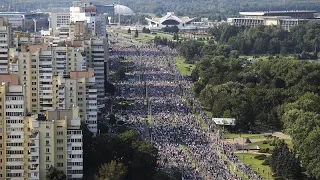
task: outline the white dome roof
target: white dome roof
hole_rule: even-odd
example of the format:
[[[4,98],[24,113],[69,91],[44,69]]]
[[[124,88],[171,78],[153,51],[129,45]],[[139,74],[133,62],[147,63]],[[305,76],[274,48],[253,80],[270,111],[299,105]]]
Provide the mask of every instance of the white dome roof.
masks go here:
[[[134,13],[132,9],[126,6],[122,5],[114,5],[114,10],[115,14],[126,15],[134,15]]]

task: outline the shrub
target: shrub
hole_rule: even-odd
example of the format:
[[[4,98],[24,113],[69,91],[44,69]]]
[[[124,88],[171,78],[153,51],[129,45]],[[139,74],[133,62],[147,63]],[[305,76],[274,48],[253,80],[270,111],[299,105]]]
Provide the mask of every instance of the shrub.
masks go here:
[[[265,148],[261,149],[260,148],[259,153],[270,153],[271,152],[269,148],[267,148],[263,149]]]
[[[247,137],[245,143],[251,143],[250,139],[248,138]]]
[[[277,137],[275,137],[270,143],[271,146],[275,146],[280,144],[285,141],[283,140],[282,140]]]
[[[256,156],[253,158],[260,160],[264,160],[268,157],[266,155],[262,154]]]
[[[281,177],[275,177],[274,180],[285,180],[285,178]]]
[[[266,135],[263,136],[266,137],[268,139],[272,139],[274,137],[270,134]]]
[[[264,160],[265,161],[260,164],[264,165],[270,165],[270,159],[268,158]]]

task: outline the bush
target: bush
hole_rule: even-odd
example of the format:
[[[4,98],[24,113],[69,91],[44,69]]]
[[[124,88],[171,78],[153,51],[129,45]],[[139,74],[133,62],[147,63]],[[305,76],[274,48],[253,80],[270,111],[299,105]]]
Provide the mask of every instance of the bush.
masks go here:
[[[262,165],[266,165],[269,166],[270,164],[270,159],[268,158],[263,161],[265,162],[262,162]]]
[[[262,154],[256,156],[253,158],[260,160],[264,160],[268,157],[266,155]]]
[[[269,148],[264,148],[266,149],[261,149],[260,148],[259,153],[270,153],[271,152]]]
[[[270,143],[271,146],[275,146],[280,144],[285,141],[283,140],[282,140],[277,137],[275,137]]]
[[[264,139],[263,144],[268,144],[270,142],[266,140],[265,141]]]
[[[274,137],[270,134],[266,135],[263,136],[266,137],[268,139],[272,139]]]
[[[250,139],[248,138],[247,137],[245,143],[251,143]]]
[[[275,177],[274,180],[285,180],[285,178],[281,177]]]

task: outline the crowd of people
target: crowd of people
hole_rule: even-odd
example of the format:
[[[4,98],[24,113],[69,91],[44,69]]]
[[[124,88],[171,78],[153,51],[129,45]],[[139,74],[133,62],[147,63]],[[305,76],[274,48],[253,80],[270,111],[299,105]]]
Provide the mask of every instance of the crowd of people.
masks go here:
[[[134,101],[134,105],[128,110],[123,110],[116,115],[122,119],[144,137],[150,140],[159,149],[159,159],[158,164],[160,168],[170,173],[174,169],[179,169],[182,173],[184,179],[200,179],[231,180],[242,179],[232,172],[222,156],[229,160],[240,171],[251,179],[262,179],[258,174],[253,171],[247,166],[241,163],[233,152],[235,146],[221,142],[221,135],[213,121],[208,116],[194,97],[191,90],[192,85],[187,77],[181,76],[174,62],[174,58],[177,54],[175,50],[167,47],[159,46],[126,47],[114,46],[113,51],[110,55],[111,62],[110,66],[111,70],[116,68],[122,58],[130,59],[134,64],[134,69],[130,73],[132,76],[130,81],[121,81],[117,85],[120,92],[118,98],[125,98]],[[199,114],[198,118],[201,118],[208,128],[203,128],[199,120],[194,114]]]

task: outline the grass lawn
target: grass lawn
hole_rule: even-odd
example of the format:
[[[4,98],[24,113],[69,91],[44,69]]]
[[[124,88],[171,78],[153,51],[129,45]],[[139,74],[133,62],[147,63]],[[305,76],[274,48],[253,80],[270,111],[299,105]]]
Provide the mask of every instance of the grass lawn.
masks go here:
[[[188,159],[191,163],[193,167],[195,167],[198,171],[200,169],[195,160],[191,155],[188,149],[184,145],[180,145],[180,149],[185,153]]]
[[[286,139],[285,142],[292,151],[293,147],[292,140]]]
[[[225,156],[218,152],[216,152],[220,155],[218,156],[221,156],[223,160],[227,162],[227,167],[231,170],[233,174],[235,174],[239,177],[240,177],[244,180],[249,180],[249,178],[247,177],[241,172],[236,169],[234,165],[233,166],[231,162],[230,164],[230,162]]]
[[[200,115],[198,114],[194,114],[195,117],[197,121],[200,125],[201,129],[202,129],[207,132],[208,130],[209,132],[209,129],[206,123],[202,120]]]
[[[185,58],[179,57],[175,57],[175,59],[174,59],[179,71],[181,75],[185,75],[190,76],[192,72],[192,71],[195,67],[195,65],[191,64],[187,64],[184,59]]]
[[[264,160],[260,160],[253,158],[258,155],[255,154],[245,153],[244,156],[244,163],[250,165],[253,170],[257,172],[265,179],[273,180],[271,169],[269,166],[264,165],[260,164],[265,161]],[[240,153],[235,155],[239,156],[238,157],[240,161],[243,161],[242,154]],[[269,179],[268,176],[268,172],[269,174]],[[259,170],[257,169],[258,167],[259,169]],[[264,174],[263,172],[264,169]]]
[[[239,134],[229,133],[225,133],[224,136],[225,137],[228,139],[239,138],[239,137],[248,138],[256,139],[259,138],[265,138],[263,134]]]
[[[256,145],[260,147],[261,149],[265,149],[268,148],[272,150],[276,147],[275,146],[271,146],[268,144],[263,144],[263,141],[258,141],[260,142],[250,143],[250,145]],[[291,150],[292,148],[293,150],[293,145],[291,140],[285,140],[285,142]],[[267,141],[269,141],[268,139]]]
[[[148,124],[151,125],[152,124],[150,115],[147,115],[146,119]]]
[[[258,146],[262,149],[264,149],[268,148],[272,150],[276,147],[275,146],[271,146],[268,144],[263,144],[263,141],[258,141],[260,142],[251,143],[248,145],[254,145]]]

